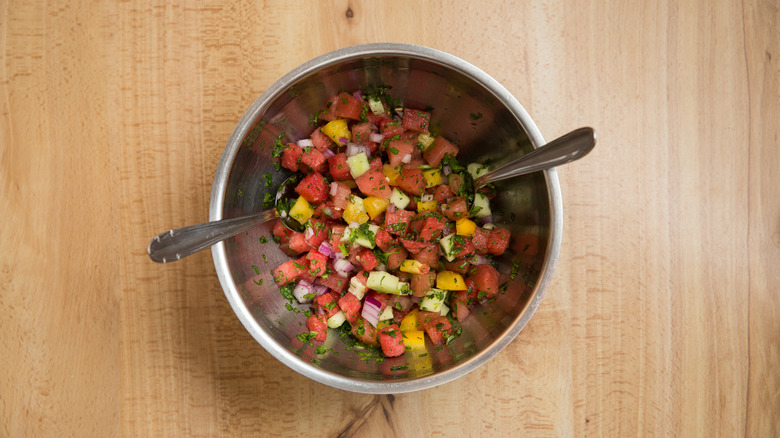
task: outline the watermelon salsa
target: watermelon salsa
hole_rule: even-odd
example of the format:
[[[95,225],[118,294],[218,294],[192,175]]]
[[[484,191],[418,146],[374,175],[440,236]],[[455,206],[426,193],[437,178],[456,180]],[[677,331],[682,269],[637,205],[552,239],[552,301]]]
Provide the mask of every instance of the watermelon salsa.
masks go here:
[[[490,258],[504,253],[509,245],[510,233],[491,224],[490,188],[471,193],[471,181],[487,170],[477,163],[464,166],[457,162],[458,146],[429,131],[430,112],[411,108],[393,108],[392,101],[383,93],[368,95],[344,92],[332,97],[314,118],[318,125],[309,138],[286,144],[278,141],[275,153],[284,168],[305,175],[294,189],[299,196],[280,211],[305,226],[305,232],[290,231],[278,220],[273,229],[274,239],[291,259],[271,271],[274,281],[288,297],[292,295],[299,303],[312,306],[306,323],[308,340],[325,341],[330,329],[343,328],[365,345],[378,346],[386,357],[402,356],[406,350],[425,349],[425,337],[436,348],[454,339],[460,331],[456,327],[476,306],[496,296],[499,291],[499,275]]]

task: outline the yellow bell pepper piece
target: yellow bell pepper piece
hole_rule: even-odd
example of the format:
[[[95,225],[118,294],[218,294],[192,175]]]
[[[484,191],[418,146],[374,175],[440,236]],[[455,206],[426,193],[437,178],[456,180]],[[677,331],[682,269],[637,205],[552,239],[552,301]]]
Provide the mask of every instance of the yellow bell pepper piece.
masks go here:
[[[417,208],[418,212],[433,211],[435,211],[437,207],[437,202],[435,201],[418,201],[417,204]]]
[[[365,212],[361,211],[361,209],[357,206],[354,203],[350,202],[345,209],[343,215],[343,219],[348,223],[357,222],[355,223],[363,224],[369,220],[369,215]]]
[[[423,171],[423,176],[426,181],[426,188],[430,188],[442,184],[442,173],[440,169],[434,168],[435,169],[430,169]]]
[[[300,223],[304,224],[313,216],[314,210],[305,198],[299,197],[296,201],[292,208],[290,209],[288,214],[294,219]]]
[[[397,169],[388,164],[384,164],[382,169],[384,175],[388,180],[388,184],[391,186],[397,186],[397,181],[400,176],[400,174]]]
[[[426,151],[433,143],[435,139],[430,133],[420,133],[418,136],[418,141],[422,146],[423,151]]]
[[[438,289],[449,290],[468,290],[464,280],[461,275],[455,272],[445,270],[438,273],[436,281],[436,286]]]
[[[402,330],[402,335],[404,347],[413,350],[424,349],[425,347],[424,332],[419,330],[418,330],[403,332]]]
[[[420,311],[416,308],[409,312],[402,320],[400,324],[400,330],[403,332],[415,331],[418,330],[418,312]]]
[[[416,260],[410,259],[405,259],[402,263],[399,269],[402,273],[403,272],[414,274],[422,274],[429,271],[430,269],[428,266]]]
[[[475,232],[476,227],[476,223],[472,221],[467,218],[461,218],[456,221],[456,234],[463,236],[472,236]]]
[[[386,210],[390,203],[389,199],[386,199],[377,197],[369,196],[363,200],[363,204],[366,211],[371,219],[374,219]]]
[[[336,143],[342,147],[345,143],[339,140],[343,138],[350,142],[351,138],[351,133],[348,126],[346,119],[338,119],[331,121],[322,127],[321,131],[329,137]]]

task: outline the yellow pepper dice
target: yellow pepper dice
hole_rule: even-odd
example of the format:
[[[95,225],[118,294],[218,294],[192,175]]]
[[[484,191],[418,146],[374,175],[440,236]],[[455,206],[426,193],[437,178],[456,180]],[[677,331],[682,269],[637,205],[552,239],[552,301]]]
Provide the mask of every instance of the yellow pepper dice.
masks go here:
[[[384,175],[388,180],[388,184],[391,186],[397,186],[397,181],[400,176],[400,174],[397,169],[388,164],[384,164],[382,169]]]
[[[369,220],[369,215],[365,212],[361,211],[359,207],[354,204],[355,203],[350,202],[345,209],[343,215],[343,219],[348,223],[357,222],[355,223],[363,224]]]
[[[430,169],[423,171],[423,176],[426,181],[426,188],[430,188],[442,184],[442,174],[440,169],[434,168],[435,169]]]
[[[468,290],[465,282],[460,274],[450,271],[442,271],[437,274],[436,285],[437,289],[450,290]]]
[[[437,210],[437,202],[435,201],[418,201],[417,204],[417,208],[418,212],[433,211]]]
[[[409,348],[413,350],[423,349],[425,348],[424,331],[414,330],[403,332],[402,330],[402,335],[404,347]]]
[[[400,330],[403,332],[415,331],[418,330],[418,309],[416,308],[408,313],[402,320],[400,326]]]
[[[299,197],[293,206],[289,211],[289,215],[294,219],[300,223],[305,224],[312,216],[314,212],[307,200],[303,197]]]
[[[427,150],[433,143],[435,139],[430,133],[420,133],[418,136],[418,142],[422,145],[423,149],[423,151]]]
[[[350,142],[351,138],[351,133],[348,126],[346,119],[338,119],[331,121],[322,127],[321,131],[334,141],[336,143],[342,147],[345,143],[339,140],[343,138]]]
[[[463,236],[471,236],[475,233],[476,227],[476,223],[467,218],[461,218],[456,221],[456,234]]]
[[[428,266],[416,260],[406,259],[402,263],[399,269],[402,273],[403,272],[414,274],[420,274],[427,273],[430,269]]]
[[[363,204],[366,211],[371,219],[374,219],[386,210],[390,203],[389,199],[386,199],[377,197],[369,196],[363,200]]]

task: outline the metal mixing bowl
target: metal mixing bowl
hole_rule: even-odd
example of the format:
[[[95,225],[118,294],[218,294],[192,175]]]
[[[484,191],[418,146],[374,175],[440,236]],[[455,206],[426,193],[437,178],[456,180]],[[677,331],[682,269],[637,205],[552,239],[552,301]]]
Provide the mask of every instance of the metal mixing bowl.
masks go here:
[[[494,301],[475,309],[463,324],[462,335],[438,351],[429,344],[427,356],[414,353],[378,362],[345,348],[332,328],[325,345],[329,350],[321,355],[295,337],[306,331],[305,315],[290,311],[268,271],[288,259],[270,239],[272,223],[258,226],[212,247],[216,271],[230,305],[247,330],[272,355],[297,372],[322,383],[346,390],[364,393],[402,393],[433,387],[463,376],[495,356],[518,335],[538,307],[550,281],[560,245],[562,227],[561,194],[555,169],[496,183],[499,194],[493,203],[497,223],[513,232],[509,251],[498,259],[498,269],[510,283],[508,289]],[[432,108],[431,130],[461,146],[458,158],[462,163],[479,162],[496,166],[545,143],[527,112],[510,93],[486,73],[457,57],[429,48],[402,44],[369,44],[340,49],[306,62],[270,86],[249,108],[230,137],[217,168],[210,201],[210,221],[261,211],[265,193],[272,193],[289,173],[277,170],[271,151],[275,140],[283,132],[288,142],[308,137],[313,129],[311,119],[329,97],[341,91],[352,91],[380,85],[391,86],[389,94],[410,108]],[[528,255],[527,236],[538,237],[538,253]]]

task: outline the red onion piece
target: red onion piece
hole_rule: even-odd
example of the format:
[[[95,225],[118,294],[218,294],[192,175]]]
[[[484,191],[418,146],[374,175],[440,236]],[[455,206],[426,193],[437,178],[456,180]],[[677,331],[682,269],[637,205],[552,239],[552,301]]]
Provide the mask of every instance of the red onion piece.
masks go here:
[[[297,146],[304,148],[306,147],[310,147],[314,146],[312,139],[301,139],[296,142]]]
[[[410,163],[411,159],[412,159],[412,155],[411,154],[407,154],[402,157],[401,161],[406,164]]]
[[[343,259],[336,259],[333,264],[334,269],[340,273],[344,273],[345,274],[350,272],[354,270],[354,266],[347,260]]]
[[[324,294],[328,292],[328,287],[323,285],[315,285],[317,286],[313,286],[313,293],[317,296],[323,295]]]
[[[305,239],[311,239],[315,234],[315,232],[312,227],[306,227],[304,234]]]
[[[390,213],[395,213],[397,208],[396,207],[395,205],[391,203],[391,204],[388,205],[387,210]]]
[[[333,252],[331,246],[327,241],[323,241],[319,247],[318,252],[326,256],[331,257]]]
[[[490,260],[484,256],[479,254],[476,254],[473,259],[471,263],[474,265],[490,264]]]
[[[305,296],[314,293],[313,286],[305,280],[300,280],[292,292],[295,298],[301,303],[306,303],[311,302],[311,297],[307,297]]]
[[[344,144],[348,142],[348,139],[345,137],[340,137],[339,140],[340,143]]]
[[[327,158],[325,159],[330,158],[336,155],[336,154],[333,150],[329,149],[325,149],[322,153]]]
[[[334,181],[330,185],[330,192],[329,192],[331,196],[335,196],[337,194],[338,188],[338,183]]]
[[[362,152],[365,153],[369,159],[371,155],[370,153],[370,149],[366,146],[360,144],[349,142],[347,145],[346,154],[348,157],[356,155]]]
[[[452,170],[450,166],[445,165],[445,166],[442,167],[442,172],[444,176],[448,176],[451,172],[452,174]]]
[[[481,221],[483,224],[492,223],[493,219],[492,215],[487,215],[489,216],[483,217]]]
[[[358,100],[362,101],[364,100],[362,95],[360,91],[359,90],[354,92],[353,91],[353,96],[357,98]]]
[[[381,312],[381,303],[377,300],[371,296],[366,296],[361,314],[361,316],[365,319],[375,327],[376,327],[379,321],[379,316]]]
[[[380,142],[384,141],[384,135],[372,132],[372,133],[369,134],[369,141],[377,143],[382,143]]]

